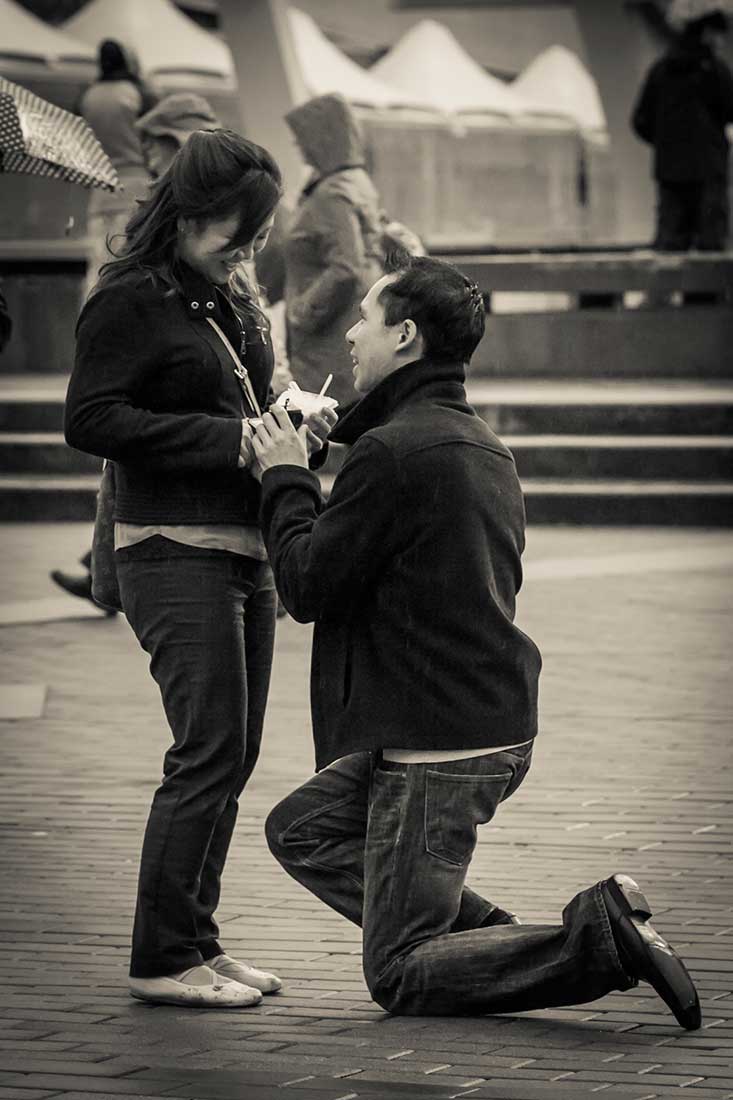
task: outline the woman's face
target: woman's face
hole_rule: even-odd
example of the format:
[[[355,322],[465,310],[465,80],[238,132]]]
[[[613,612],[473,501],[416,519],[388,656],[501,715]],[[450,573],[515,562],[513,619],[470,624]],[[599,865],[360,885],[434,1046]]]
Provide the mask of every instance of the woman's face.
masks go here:
[[[265,247],[274,219],[274,213],[264,222],[250,242],[232,247],[231,240],[238,233],[240,218],[238,213],[223,219],[213,220],[199,225],[190,219],[182,219],[179,238],[178,255],[188,265],[215,285],[226,285],[234,270],[243,262],[249,261]]]

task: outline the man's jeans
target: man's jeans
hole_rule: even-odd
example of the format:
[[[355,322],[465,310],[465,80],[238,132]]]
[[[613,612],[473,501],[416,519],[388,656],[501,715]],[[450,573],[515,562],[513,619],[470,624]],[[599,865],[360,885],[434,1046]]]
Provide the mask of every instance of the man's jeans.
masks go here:
[[[271,669],[277,597],[269,565],[225,551],[193,548],[157,536],[116,553],[123,608],[143,649],[150,655],[150,671],[159,688],[174,741],[164,760],[164,778],[154,795],[142,851],[130,970],[132,977],[153,977],[181,972],[221,953],[214,914],[219,900],[221,877],[237,815],[238,798],[255,765],[259,751]]]
[[[464,886],[476,841],[476,827],[491,820],[499,803],[518,788],[530,765],[531,745],[484,756],[440,763],[403,765],[358,753],[330,765],[276,806],[267,819],[266,830],[270,849],[286,870],[327,904],[363,928],[364,974],[373,999],[391,1013],[409,1015],[458,1015],[516,1011],[582,1003],[637,984],[623,971],[598,884],[578,895],[564,909],[562,926],[484,925],[494,906]]]

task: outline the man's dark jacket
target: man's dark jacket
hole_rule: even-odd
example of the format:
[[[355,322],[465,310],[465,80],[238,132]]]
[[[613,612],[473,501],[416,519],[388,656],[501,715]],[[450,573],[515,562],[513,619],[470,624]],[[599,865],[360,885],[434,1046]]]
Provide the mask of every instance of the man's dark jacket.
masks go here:
[[[262,528],[283,602],[297,621],[315,621],[311,676],[311,697],[317,769],[348,753],[384,748],[443,749],[485,748],[520,743],[536,736],[539,653],[533,642],[514,625],[515,597],[520,586],[525,517],[522,494],[511,454],[466,401],[464,364],[419,360],[393,372],[359,402],[337,426],[330,439],[353,444],[325,505],[315,475],[296,466],[279,466],[264,471]]]
[[[728,169],[728,143],[725,132],[725,125],[733,120],[733,77],[727,65],[705,44],[682,41],[652,66],[643,86],[632,117],[633,128],[644,141],[654,146],[654,176],[664,183],[689,183],[726,178]]]

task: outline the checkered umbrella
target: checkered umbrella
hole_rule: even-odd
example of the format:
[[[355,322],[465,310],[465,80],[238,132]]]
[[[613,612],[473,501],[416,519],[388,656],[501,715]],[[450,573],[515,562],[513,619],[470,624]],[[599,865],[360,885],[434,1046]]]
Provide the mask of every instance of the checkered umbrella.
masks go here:
[[[666,16],[671,26],[678,30],[682,30],[686,24],[717,12],[733,17],[733,0],[671,0]]]
[[[120,185],[113,165],[90,128],[83,119],[48,102],[22,87],[0,77],[0,171],[30,174],[62,179],[87,187],[98,187],[112,192]]]

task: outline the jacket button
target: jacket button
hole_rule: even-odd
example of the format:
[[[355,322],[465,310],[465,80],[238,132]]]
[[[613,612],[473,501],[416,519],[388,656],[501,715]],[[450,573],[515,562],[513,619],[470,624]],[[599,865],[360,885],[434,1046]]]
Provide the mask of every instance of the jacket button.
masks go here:
[[[197,301],[192,301],[191,304],[191,308],[195,310],[199,308],[199,302]]]

